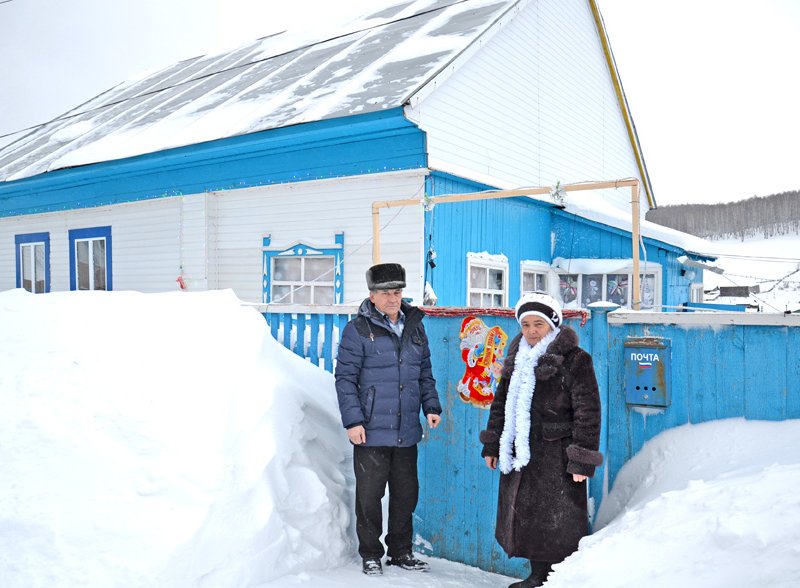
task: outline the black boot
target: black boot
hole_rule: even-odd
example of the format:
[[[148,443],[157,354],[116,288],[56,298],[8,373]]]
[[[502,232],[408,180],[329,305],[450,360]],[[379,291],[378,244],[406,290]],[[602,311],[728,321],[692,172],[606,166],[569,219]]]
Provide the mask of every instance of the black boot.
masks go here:
[[[542,586],[546,581],[549,574],[552,570],[551,564],[548,562],[530,560],[531,569],[531,573],[528,578],[514,583],[509,586],[509,588],[534,588]]]

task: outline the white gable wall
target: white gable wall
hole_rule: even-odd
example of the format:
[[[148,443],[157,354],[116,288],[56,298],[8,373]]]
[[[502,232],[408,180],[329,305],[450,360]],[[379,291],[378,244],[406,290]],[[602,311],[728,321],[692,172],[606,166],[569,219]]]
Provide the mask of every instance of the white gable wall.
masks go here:
[[[430,167],[502,187],[540,186],[596,180],[608,180],[640,176],[590,7],[587,0],[530,0],[521,4],[521,13],[509,14],[492,37],[436,89],[423,90],[406,110],[407,116],[426,131]],[[624,208],[628,207],[630,191],[626,189],[608,195]]]

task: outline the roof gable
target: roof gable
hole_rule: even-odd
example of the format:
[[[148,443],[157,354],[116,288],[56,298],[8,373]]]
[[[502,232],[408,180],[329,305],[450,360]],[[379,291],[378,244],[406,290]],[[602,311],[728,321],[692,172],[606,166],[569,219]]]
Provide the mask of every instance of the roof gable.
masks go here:
[[[221,55],[197,57],[176,64],[139,80],[123,83],[0,150],[0,180],[11,181],[58,169],[122,158],[308,122],[383,110],[398,107],[476,40],[479,36],[517,0],[415,0],[384,8],[351,25],[343,34],[320,40],[289,33],[270,36]]]

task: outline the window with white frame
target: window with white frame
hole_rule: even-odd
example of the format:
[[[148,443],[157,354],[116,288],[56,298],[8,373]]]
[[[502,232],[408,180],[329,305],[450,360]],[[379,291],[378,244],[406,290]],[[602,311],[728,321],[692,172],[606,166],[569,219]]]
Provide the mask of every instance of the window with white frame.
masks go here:
[[[342,277],[343,271],[344,233],[336,233],[332,244],[318,246],[298,241],[286,248],[273,246],[269,235],[263,237],[262,303],[333,305],[342,303],[344,294]]]
[[[595,302],[604,301],[627,307],[632,305],[630,286],[633,274],[631,267],[619,267],[619,260],[572,260],[577,271],[565,271],[564,267],[571,268],[570,260],[561,260],[556,270],[559,280],[558,292],[564,305],[568,307],[585,307]],[[660,287],[661,269],[659,264],[647,264],[647,271],[640,273],[640,292],[641,308],[651,308],[660,305]]]
[[[695,303],[703,303],[703,283],[691,283],[690,288],[690,302]]]
[[[520,295],[532,292],[547,292],[548,284],[548,279],[549,265],[526,261],[521,262],[520,282],[521,290]]]
[[[43,293],[49,291],[49,233],[35,233],[37,234],[16,235],[15,239],[16,251],[16,286],[32,293]]]
[[[70,290],[112,290],[111,257],[111,227],[97,227],[85,229],[69,230],[70,262]]]
[[[275,303],[296,304],[317,304],[330,305],[334,304],[334,278],[335,260],[333,256],[306,257],[296,256],[277,256],[272,258],[271,302]]]
[[[467,305],[472,307],[487,308],[497,308],[507,306],[508,267],[507,262],[478,258],[468,258],[468,282]]]

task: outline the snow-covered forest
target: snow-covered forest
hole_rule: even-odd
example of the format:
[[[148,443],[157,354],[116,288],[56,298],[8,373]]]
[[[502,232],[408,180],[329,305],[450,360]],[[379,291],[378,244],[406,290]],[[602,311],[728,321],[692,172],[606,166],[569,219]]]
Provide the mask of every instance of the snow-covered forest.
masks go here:
[[[762,197],[755,196],[742,201],[716,204],[688,204],[665,206],[649,211],[646,216],[647,220],[704,238],[715,239],[726,239],[737,238],[742,240],[748,237],[762,237],[767,238],[780,235],[791,235],[800,234],[800,189]]]

